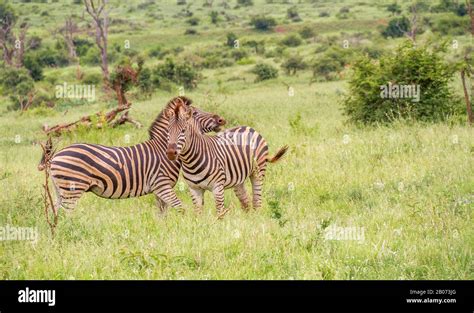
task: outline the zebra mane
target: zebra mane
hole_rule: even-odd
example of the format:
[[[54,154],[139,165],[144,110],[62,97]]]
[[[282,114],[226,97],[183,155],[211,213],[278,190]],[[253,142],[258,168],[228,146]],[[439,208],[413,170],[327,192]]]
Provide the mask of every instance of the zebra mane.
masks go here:
[[[188,107],[192,105],[192,100],[184,96],[179,96],[170,100],[167,104],[158,115],[153,122],[148,130],[150,139],[154,139],[157,138],[157,133],[159,133],[161,128],[163,127],[163,123],[166,119],[164,116],[164,112],[171,109],[172,110],[177,110],[175,109],[180,107],[178,106],[184,105]]]

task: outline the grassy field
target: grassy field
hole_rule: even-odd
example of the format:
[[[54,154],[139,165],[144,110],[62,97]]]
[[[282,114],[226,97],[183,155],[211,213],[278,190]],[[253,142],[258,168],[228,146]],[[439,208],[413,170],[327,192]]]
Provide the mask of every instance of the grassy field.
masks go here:
[[[45,220],[41,192],[45,173],[36,171],[42,150],[36,143],[45,139],[40,126],[74,120],[86,114],[110,108],[100,97],[95,103],[70,108],[67,112],[51,109],[34,109],[25,113],[3,110],[0,115],[0,225],[38,228],[38,241],[0,241],[0,279],[474,279],[472,255],[474,243],[473,213],[474,203],[474,129],[458,123],[429,124],[397,122],[390,126],[358,127],[347,122],[341,111],[341,98],[348,88],[345,81],[309,83],[310,72],[265,82],[253,83],[253,75],[248,73],[249,66],[237,66],[203,71],[204,79],[197,89],[185,92],[198,107],[220,114],[228,120],[228,126],[249,125],[258,130],[268,141],[271,153],[287,143],[290,147],[289,153],[278,163],[269,165],[264,186],[263,209],[247,213],[242,211],[233,192],[226,191],[226,205],[232,209],[223,221],[216,221],[213,197],[206,192],[204,215],[194,215],[186,184],[181,179],[175,190],[187,209],[184,215],[172,210],[164,217],[159,216],[153,195],[123,200],[107,200],[88,193],[81,199],[73,212],[61,211],[56,236],[52,238]],[[133,99],[131,114],[146,126],[140,130],[128,125],[117,128],[82,130],[63,136],[57,146],[62,147],[75,142],[97,143],[122,146],[135,144],[147,139],[147,127],[175,92],[156,91],[149,100]],[[340,6],[351,4],[353,17],[346,21],[336,21],[332,14],[327,21],[317,18],[318,9],[307,5],[300,10],[304,20],[327,25],[339,25],[337,31],[351,31],[350,23],[358,23],[368,28],[380,18],[389,16],[378,7],[341,1]],[[167,46],[181,45],[188,37],[180,36],[186,27],[182,24],[175,25],[166,18],[154,22],[149,42],[157,41]],[[191,51],[199,46],[225,40],[225,34],[229,29],[245,33],[245,28],[239,20],[220,29],[207,24],[199,26],[202,36],[193,37],[184,49]],[[356,228],[364,234],[360,240],[331,240],[326,233],[333,227]],[[45,27],[35,27],[39,33],[61,21],[61,4],[47,4],[55,6]],[[48,70],[45,76],[73,76],[72,67]],[[266,8],[276,16],[285,16],[287,7],[272,5]],[[165,17],[178,10],[174,5],[163,3],[161,13]],[[133,32],[140,44],[147,44],[142,38],[149,38],[146,30]],[[121,5],[114,12],[126,19],[126,5]],[[135,19],[148,23],[145,12],[133,14]],[[338,12],[328,1],[319,5],[332,12]],[[241,8],[234,13],[244,17],[252,8]],[[291,96],[282,81],[293,86],[295,93]],[[111,38],[120,42],[125,34],[114,33]],[[315,45],[296,48],[308,53]],[[28,4],[17,4],[19,10],[27,10]],[[36,4],[42,12],[46,5]],[[258,39],[261,34],[248,34]]]

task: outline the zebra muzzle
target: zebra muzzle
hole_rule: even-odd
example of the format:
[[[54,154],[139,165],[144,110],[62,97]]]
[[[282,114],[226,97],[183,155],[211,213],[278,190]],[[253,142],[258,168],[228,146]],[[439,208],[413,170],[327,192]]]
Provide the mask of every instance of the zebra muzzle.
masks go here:
[[[168,159],[173,160],[175,160],[176,159],[178,154],[177,149],[177,145],[175,144],[169,144],[166,152],[167,154]]]

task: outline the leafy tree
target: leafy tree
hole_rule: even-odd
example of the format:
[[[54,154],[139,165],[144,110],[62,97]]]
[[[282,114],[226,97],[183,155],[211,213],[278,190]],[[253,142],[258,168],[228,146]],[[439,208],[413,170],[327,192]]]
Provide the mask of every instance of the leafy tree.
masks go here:
[[[6,66],[2,64],[0,67],[0,88],[3,94],[8,94],[11,104],[9,108],[17,110],[18,109],[25,110],[29,108],[33,101],[35,91],[34,88],[34,83],[27,70],[22,68],[17,68]]]
[[[290,57],[281,65],[282,67],[288,75],[295,75],[298,70],[303,70],[307,68],[307,64],[304,61],[302,57],[298,55],[295,55]]]

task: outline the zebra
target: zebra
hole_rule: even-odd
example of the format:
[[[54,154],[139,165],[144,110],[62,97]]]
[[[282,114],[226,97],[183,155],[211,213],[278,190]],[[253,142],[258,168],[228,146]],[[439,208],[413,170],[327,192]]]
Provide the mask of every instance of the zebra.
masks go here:
[[[211,190],[214,196],[219,219],[227,212],[224,208],[224,189],[233,188],[244,210],[249,211],[250,202],[244,184],[246,179],[250,178],[253,192],[252,205],[255,210],[261,207],[262,186],[267,162],[273,163],[279,160],[288,150],[288,146],[284,146],[271,158],[268,154],[268,146],[264,138],[253,128],[246,126],[237,127],[221,132],[214,136],[210,136],[199,131],[199,125],[192,119],[193,109],[179,104],[173,109],[168,109],[165,113],[169,121],[168,132],[168,142],[167,155],[170,160],[181,159],[183,176],[189,187],[196,213],[201,213],[204,202],[204,190]]]
[[[168,205],[177,208],[181,208],[181,203],[173,189],[177,181],[181,165],[180,161],[169,160],[166,156],[168,122],[164,116],[162,111],[154,121],[148,131],[150,136],[149,140],[133,146],[123,147],[114,147],[95,144],[78,143],[66,147],[52,155],[49,167],[44,164],[45,155],[44,154],[37,169],[42,170],[48,167],[57,196],[55,207],[56,212],[60,207],[72,210],[81,196],[86,192],[91,192],[101,197],[111,199],[119,199],[142,196],[151,193],[155,194],[159,209],[163,213]],[[209,113],[193,108],[193,118],[198,126],[200,132],[219,131],[221,126],[226,123],[224,119],[217,115]],[[176,105],[191,106],[192,101],[186,97],[180,96],[169,101],[164,110],[173,109]],[[51,153],[51,145],[49,147],[46,153]]]

